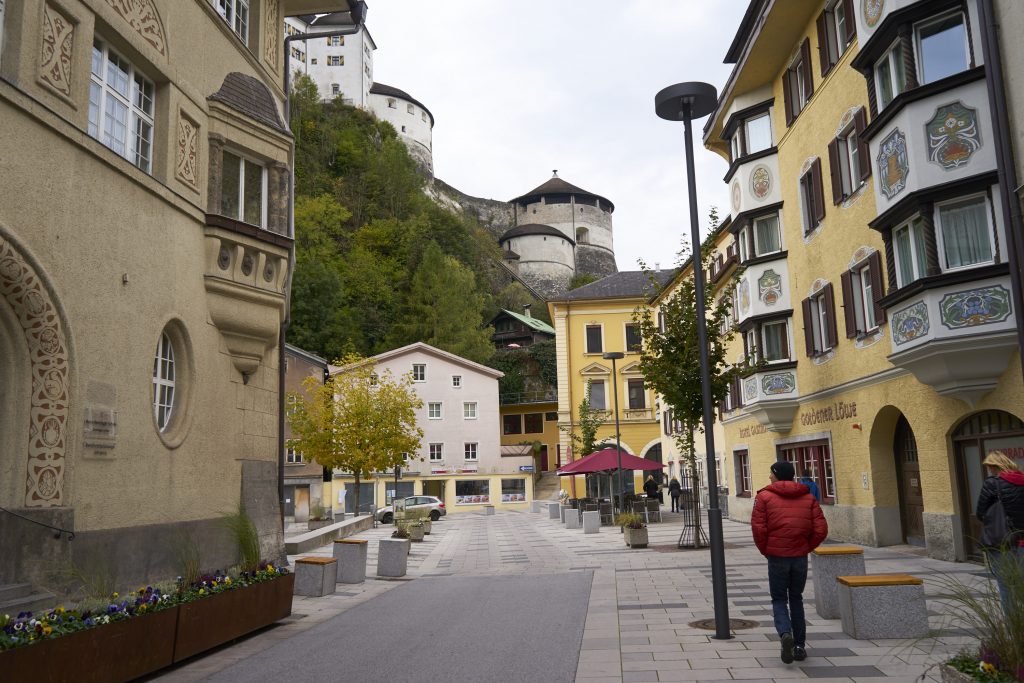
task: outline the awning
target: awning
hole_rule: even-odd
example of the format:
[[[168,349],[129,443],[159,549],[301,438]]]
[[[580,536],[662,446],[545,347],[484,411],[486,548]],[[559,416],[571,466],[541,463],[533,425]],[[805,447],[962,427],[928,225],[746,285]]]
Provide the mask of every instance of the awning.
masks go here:
[[[619,452],[614,447],[595,452],[563,467],[557,471],[559,476],[565,476],[614,471],[619,468]],[[660,470],[666,465],[647,459],[637,457],[622,450],[621,457],[621,466],[623,470],[632,470],[655,471]]]

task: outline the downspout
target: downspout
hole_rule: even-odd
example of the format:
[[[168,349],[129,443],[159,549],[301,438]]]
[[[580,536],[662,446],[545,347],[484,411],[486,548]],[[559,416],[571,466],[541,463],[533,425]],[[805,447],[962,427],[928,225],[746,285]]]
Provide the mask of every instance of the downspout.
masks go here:
[[[1003,199],[1001,208],[1004,222],[1010,270],[1011,287],[1015,311],[1015,319],[1019,349],[1024,349],[1024,300],[1022,270],[1024,266],[1024,237],[1022,233],[1021,202],[1013,154],[1002,64],[999,48],[993,0],[978,0],[979,19],[983,27],[981,38],[992,122],[995,133],[999,189]],[[1022,363],[1022,376],[1024,376],[1024,363]]]
[[[284,529],[285,489],[285,423],[286,335],[291,321],[290,296],[296,259],[294,239],[295,167],[296,159],[294,142],[293,141],[288,194],[287,229],[292,242],[289,248],[288,269],[285,286],[285,315],[280,327],[279,338],[279,364],[278,373],[279,389],[278,412],[278,492],[281,528]],[[326,32],[288,35],[283,41],[284,61],[284,89],[285,93],[284,110],[285,122],[290,131],[291,93],[290,46],[293,41],[305,41],[310,39],[355,34],[363,29],[366,13],[366,6],[364,0],[350,0],[349,4],[353,25],[349,28]]]

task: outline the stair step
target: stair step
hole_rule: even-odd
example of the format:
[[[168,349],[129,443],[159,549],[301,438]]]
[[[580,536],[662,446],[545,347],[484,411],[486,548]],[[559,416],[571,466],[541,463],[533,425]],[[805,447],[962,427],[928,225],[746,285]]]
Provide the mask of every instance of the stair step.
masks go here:
[[[24,596],[4,601],[0,601],[0,614],[6,614],[14,616],[21,612],[38,612],[47,610],[56,606],[57,601],[55,596],[51,593],[45,592],[35,592]]]
[[[10,600],[28,595],[32,592],[32,586],[28,583],[17,583],[15,584],[8,584],[0,585],[0,602]]]

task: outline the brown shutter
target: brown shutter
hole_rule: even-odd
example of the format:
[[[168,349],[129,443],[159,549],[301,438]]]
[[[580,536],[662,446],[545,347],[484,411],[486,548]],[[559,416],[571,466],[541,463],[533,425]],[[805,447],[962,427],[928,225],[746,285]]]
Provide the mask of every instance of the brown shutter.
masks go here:
[[[856,312],[852,282],[852,275],[850,271],[844,271],[841,275],[841,285],[846,331],[847,338],[855,338],[860,331],[857,328]]]
[[[813,334],[812,326],[813,322],[811,318],[811,299],[807,298],[802,301],[802,307],[805,341],[805,349],[808,357],[813,357],[815,353]]]
[[[830,173],[833,204],[837,205],[841,203],[843,199],[843,192],[842,177],[840,163],[839,142],[837,138],[833,138],[828,144],[828,153],[830,165]]]
[[[817,31],[818,49],[821,73],[823,79],[832,67],[828,47],[828,37],[827,22],[829,18],[827,11],[823,11],[818,17],[816,23]]]
[[[870,150],[868,142],[863,136],[863,132],[867,126],[866,119],[866,110],[862,106],[855,114],[854,118],[858,149],[859,166],[860,180],[865,181],[870,177],[872,171],[871,167]]]
[[[880,303],[881,300],[885,295],[882,273],[882,264],[880,252],[876,251],[870,255],[868,260],[871,280],[873,299],[874,311],[876,323],[880,324],[886,320],[885,309]]]
[[[847,43],[852,42],[856,36],[856,17],[853,6],[853,0],[843,0],[844,13],[846,20],[845,31],[846,29],[846,36],[845,36]]]
[[[802,57],[801,64],[804,73],[805,85],[807,100],[809,100],[814,91],[813,80],[813,71],[811,65],[809,37],[805,39],[801,47],[801,53]]]
[[[813,163],[811,168],[812,176],[812,186],[815,204],[815,219],[820,223],[825,216],[825,206],[823,196],[823,189],[822,174],[820,158],[816,158]]]
[[[791,84],[790,71],[788,70],[783,73],[783,84],[785,112],[786,122],[787,126],[791,125],[794,119],[793,112],[793,105],[792,101],[793,95],[791,91]]]
[[[738,376],[733,377],[733,383],[735,390],[735,396],[734,407],[740,407],[743,405],[742,390],[742,379]]]
[[[833,348],[838,344],[838,336],[833,287],[830,283],[825,286],[823,293],[823,300],[826,306],[826,315],[828,322],[828,328],[827,332],[829,339],[828,345]]]

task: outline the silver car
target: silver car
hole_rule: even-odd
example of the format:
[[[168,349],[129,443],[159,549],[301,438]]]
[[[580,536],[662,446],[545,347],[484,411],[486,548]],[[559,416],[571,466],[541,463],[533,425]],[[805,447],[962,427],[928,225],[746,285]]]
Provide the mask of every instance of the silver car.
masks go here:
[[[416,510],[429,510],[429,517],[432,521],[436,521],[447,514],[444,503],[439,498],[431,496],[413,496],[405,498],[405,507],[407,511]],[[393,505],[389,505],[376,510],[375,517],[377,521],[389,524],[394,520]]]

